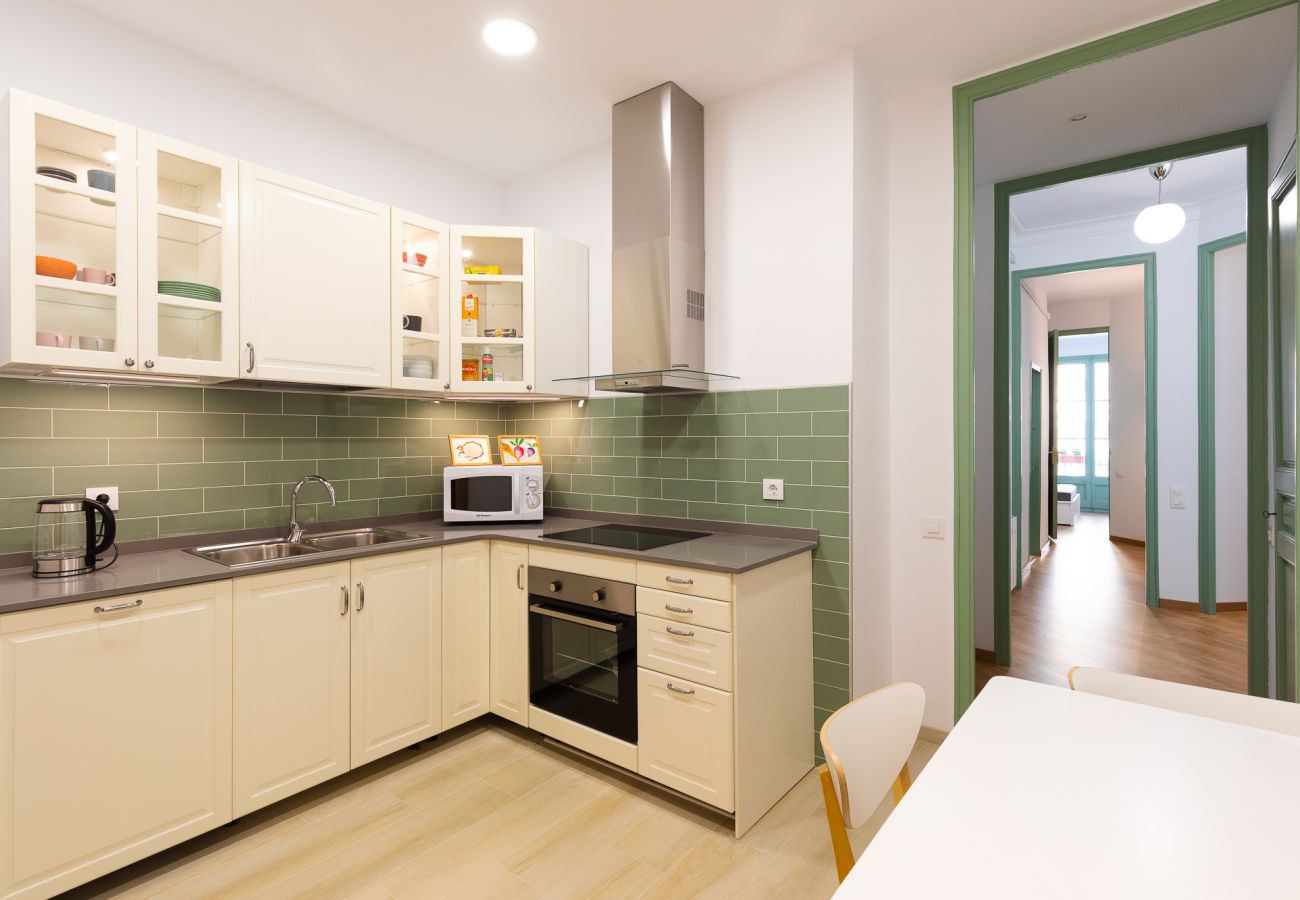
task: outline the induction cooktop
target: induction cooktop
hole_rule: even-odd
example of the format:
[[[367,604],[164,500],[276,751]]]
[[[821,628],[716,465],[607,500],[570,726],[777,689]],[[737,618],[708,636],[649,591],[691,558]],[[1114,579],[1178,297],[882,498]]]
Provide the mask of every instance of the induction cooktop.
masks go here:
[[[595,526],[542,534],[546,538],[627,550],[646,551],[708,536],[708,532],[701,532],[616,524],[605,524]]]

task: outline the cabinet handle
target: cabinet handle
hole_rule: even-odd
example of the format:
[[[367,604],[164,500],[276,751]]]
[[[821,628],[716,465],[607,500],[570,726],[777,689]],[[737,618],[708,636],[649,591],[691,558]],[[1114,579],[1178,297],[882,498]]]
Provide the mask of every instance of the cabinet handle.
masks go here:
[[[135,359],[132,357],[126,357],[124,360],[124,366],[130,368],[134,368],[136,363]]]
[[[151,359],[147,359],[144,363],[145,368],[149,369],[153,369],[155,366],[155,362]]]
[[[347,585],[341,586],[342,600],[342,607],[339,615],[346,616],[349,610],[350,598],[350,593]]]
[[[695,689],[689,689],[679,688],[669,681],[667,685],[668,690],[683,695],[695,695]]]
[[[684,631],[676,629],[670,626],[666,626],[667,633],[677,636],[684,637],[694,637],[695,633],[694,631]]]
[[[665,603],[664,608],[668,611],[676,614],[687,615],[693,614],[693,608],[688,608],[678,607],[671,604]]]
[[[249,361],[246,373],[250,374],[254,371],[255,365],[255,349],[252,342],[247,342],[246,346],[249,352]]]
[[[693,585],[694,583],[693,579],[689,578],[684,579],[669,575],[664,577],[666,581],[673,584],[684,585]]]
[[[105,606],[95,606],[93,609],[94,613],[101,614],[116,612],[141,607],[144,599],[140,598],[130,602],[115,605]]]
[[[517,587],[520,591],[525,590],[525,586],[523,582],[523,577],[525,565],[521,563],[517,568]]]
[[[358,600],[356,611],[360,614],[364,609],[365,601],[364,586],[363,582],[357,582]]]

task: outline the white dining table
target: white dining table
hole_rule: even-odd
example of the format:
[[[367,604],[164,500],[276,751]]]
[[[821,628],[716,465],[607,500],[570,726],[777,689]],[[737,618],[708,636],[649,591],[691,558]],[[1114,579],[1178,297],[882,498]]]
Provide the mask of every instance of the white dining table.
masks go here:
[[[1300,738],[1212,719],[1001,676],[990,681],[917,778],[840,886],[835,898],[1138,898],[1237,898],[1300,897]]]

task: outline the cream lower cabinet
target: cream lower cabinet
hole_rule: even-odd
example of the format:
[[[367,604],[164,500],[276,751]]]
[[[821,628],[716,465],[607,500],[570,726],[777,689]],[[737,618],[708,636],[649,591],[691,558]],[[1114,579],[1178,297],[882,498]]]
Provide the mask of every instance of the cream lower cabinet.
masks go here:
[[[222,581],[0,616],[0,869],[0,897],[49,897],[231,820],[231,582]]]
[[[443,547],[443,622],[442,645],[443,700],[443,728],[449,729],[488,713],[490,704],[490,542],[476,541]]]
[[[728,812],[735,810],[733,698],[730,693],[641,668],[638,672],[638,770],[640,774]]]
[[[490,631],[490,712],[521,725],[528,726],[529,685],[528,602],[527,578],[528,549],[525,545],[495,541],[491,544]]]
[[[234,586],[234,814],[238,817],[350,770],[350,563],[342,562],[235,579]]]
[[[436,734],[441,730],[442,551],[436,548],[356,559],[351,564],[352,601],[351,620],[351,766],[355,768]]]

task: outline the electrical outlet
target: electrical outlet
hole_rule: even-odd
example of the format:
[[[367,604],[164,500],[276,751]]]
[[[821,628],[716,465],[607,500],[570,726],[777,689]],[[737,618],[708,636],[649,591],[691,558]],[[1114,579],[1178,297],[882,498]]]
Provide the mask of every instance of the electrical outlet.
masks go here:
[[[784,479],[762,479],[762,498],[767,501],[782,501],[784,498]]]
[[[89,499],[96,499],[102,494],[108,496],[107,504],[112,511],[119,511],[119,488],[115,486],[112,487],[99,487],[87,488],[85,491],[85,497]]]

